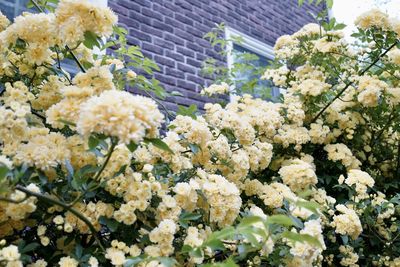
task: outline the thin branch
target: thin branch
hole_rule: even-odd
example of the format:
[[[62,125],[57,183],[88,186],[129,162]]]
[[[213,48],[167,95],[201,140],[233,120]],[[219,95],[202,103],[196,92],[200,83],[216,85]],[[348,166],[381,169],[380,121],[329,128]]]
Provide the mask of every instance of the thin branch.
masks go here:
[[[23,198],[22,200],[17,200],[19,201],[13,200],[8,198],[0,197],[0,202],[6,202],[15,204],[19,204],[25,201],[25,199],[26,201],[28,197]]]
[[[362,63],[371,64],[371,62],[366,60],[358,59],[358,58],[347,55],[337,52],[332,51],[330,52],[326,52],[329,54],[333,54],[338,55],[354,60]],[[387,73],[394,77],[395,78],[399,80],[400,80],[400,77],[388,71],[383,67],[379,65],[375,65],[375,67],[376,67],[383,70]]]
[[[67,44],[66,47],[68,51],[71,55],[76,63],[83,73],[86,73],[86,71],[82,64],[81,64],[79,60],[73,52],[69,47]]]
[[[36,116],[40,118],[44,124],[45,122],[46,124],[46,117],[40,114],[36,111],[35,110],[31,110],[31,113]]]
[[[59,55],[59,50],[57,45],[55,48],[57,56],[57,63],[58,69],[62,70],[61,69],[61,61]]]
[[[79,202],[82,196],[83,196],[85,195],[79,192],[78,196],[71,202],[67,204],[69,207],[72,207]]]
[[[165,105],[156,98],[149,93],[148,91],[144,90],[142,91],[144,92],[151,98],[161,106],[166,112],[169,117],[172,118],[174,117],[165,106]]]
[[[390,124],[396,117],[398,115],[396,111],[398,110],[395,108],[394,107],[392,111],[389,115],[389,118],[387,122],[382,129],[381,129],[376,137],[373,141],[371,139],[371,145],[372,147],[379,138],[380,138],[383,133],[390,125]]]
[[[323,109],[319,111],[317,115],[311,120],[311,123],[314,123],[324,112],[329,106],[345,92],[347,88],[351,86],[354,82],[355,81],[350,81],[352,82],[347,83],[343,89],[339,91],[339,93],[330,101],[328,103]],[[363,75],[370,69],[384,56],[393,48],[398,44],[398,41],[397,41],[394,43],[387,49],[369,65],[369,66],[359,73],[359,77]]]
[[[101,168],[94,178],[94,179],[96,182],[99,178],[102,172],[103,172],[111,157],[117,144],[117,142],[112,139],[111,140],[111,146],[106,158],[106,159]]]
[[[87,225],[99,244],[99,245],[103,252],[105,252],[105,248],[101,238],[93,225],[86,217],[79,212],[73,208],[60,201],[54,199],[50,197],[31,191],[20,185],[16,185],[16,189],[27,194],[28,195],[36,197],[38,200],[46,202],[55,205],[59,206],[70,212],[80,219],[81,220]]]

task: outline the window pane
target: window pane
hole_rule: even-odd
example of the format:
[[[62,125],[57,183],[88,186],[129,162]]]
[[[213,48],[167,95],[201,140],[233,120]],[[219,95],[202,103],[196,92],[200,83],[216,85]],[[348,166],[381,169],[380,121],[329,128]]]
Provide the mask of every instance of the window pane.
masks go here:
[[[235,69],[235,73],[236,87],[239,94],[248,93],[252,94],[254,96],[275,101],[279,96],[279,88],[273,87],[272,81],[264,80],[259,79],[263,73],[262,73],[268,65],[270,59],[264,56],[258,54],[248,49],[237,44],[233,44],[233,58]],[[246,63],[243,66],[248,65],[252,66],[249,68],[242,68],[242,66],[240,63]]]

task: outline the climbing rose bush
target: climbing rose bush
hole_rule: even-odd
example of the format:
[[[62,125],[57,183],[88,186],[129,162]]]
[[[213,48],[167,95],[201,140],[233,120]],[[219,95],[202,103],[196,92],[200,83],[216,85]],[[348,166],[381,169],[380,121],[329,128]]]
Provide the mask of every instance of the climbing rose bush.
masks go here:
[[[141,54],[138,48],[128,46],[124,29],[116,26],[117,18],[110,9],[91,6],[87,1],[61,0],[58,6],[33,3],[40,13],[25,13],[10,23],[4,15],[0,15],[0,79],[2,88],[0,102],[0,266],[92,266],[400,266],[399,192],[400,158],[399,114],[400,92],[400,22],[375,9],[358,18],[354,44],[347,43],[341,31],[342,25],[322,20],[320,24],[308,24],[296,33],[278,38],[275,47],[275,60],[263,76],[285,91],[276,103],[246,95],[235,96],[226,104],[205,104],[203,114],[194,114],[184,108],[177,114],[164,108],[159,99],[168,95],[150,75],[158,67]],[[219,83],[203,89],[204,94],[225,93],[229,88],[229,83]],[[65,61],[76,63],[79,72],[67,73]],[[126,93],[125,88],[136,88],[148,97]],[[94,53],[94,49],[108,52],[101,55]]]

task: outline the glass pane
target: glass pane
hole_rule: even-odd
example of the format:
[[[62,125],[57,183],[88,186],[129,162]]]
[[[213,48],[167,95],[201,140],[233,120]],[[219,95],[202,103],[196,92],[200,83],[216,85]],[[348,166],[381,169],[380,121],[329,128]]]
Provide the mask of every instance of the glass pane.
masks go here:
[[[236,88],[239,90],[238,94],[249,93],[255,96],[274,101],[278,99],[279,95],[279,88],[273,87],[272,81],[264,80],[259,79],[263,73],[263,72],[269,63],[269,59],[237,44],[233,44],[233,61],[234,61]],[[247,63],[245,65],[250,65],[252,68],[242,68],[240,63]]]

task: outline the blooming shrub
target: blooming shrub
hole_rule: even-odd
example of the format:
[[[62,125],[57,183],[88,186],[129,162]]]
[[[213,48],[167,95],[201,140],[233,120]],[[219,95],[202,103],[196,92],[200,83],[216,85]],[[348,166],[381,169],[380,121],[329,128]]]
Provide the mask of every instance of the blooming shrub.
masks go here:
[[[85,1],[62,0],[52,13],[45,13],[43,7],[52,10],[53,6],[40,5],[33,1],[40,14],[24,13],[11,24],[4,16],[0,15],[0,80],[4,88],[0,94],[0,264],[6,266],[194,266],[322,266],[400,266],[399,194],[400,158],[399,112],[400,94],[399,38],[400,24],[376,9],[357,18],[358,31],[353,36],[359,41],[353,45],[347,44],[336,21],[307,25],[292,35],[279,38],[275,46],[276,60],[263,76],[286,90],[279,103],[268,102],[248,95],[236,96],[228,104],[206,104],[204,114],[177,115],[169,122],[171,112],[166,109],[167,117],[158,108],[158,98],[166,95],[155,80],[147,78],[157,67],[134,47],[127,46],[124,29],[115,26],[118,18],[107,8],[94,7]],[[73,59],[81,71],[73,76],[62,68],[65,58]],[[204,89],[207,95],[226,92],[229,86],[221,83]],[[135,86],[150,97],[134,95],[124,91],[127,86]],[[91,51],[95,47],[110,50],[111,55],[98,56]],[[163,136],[158,132],[164,122],[167,129]],[[101,38],[110,37],[105,44]]]

